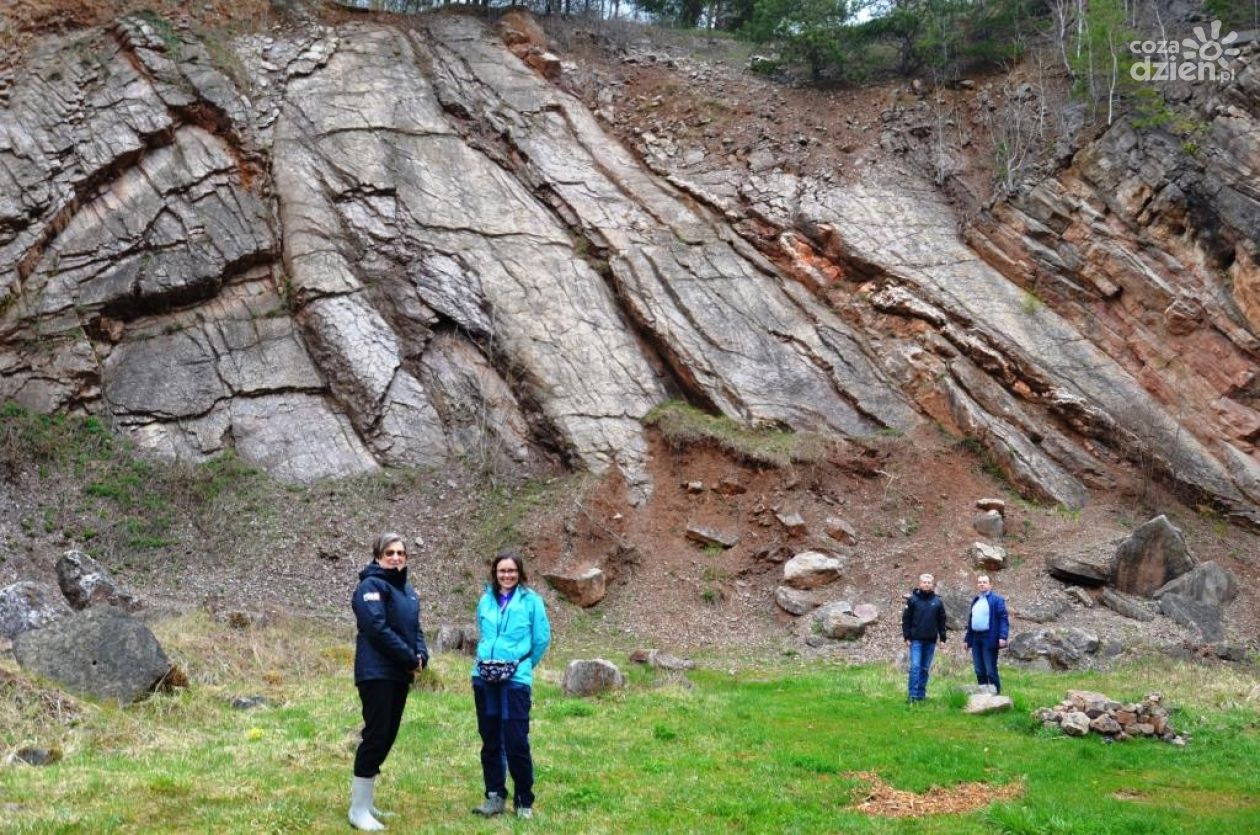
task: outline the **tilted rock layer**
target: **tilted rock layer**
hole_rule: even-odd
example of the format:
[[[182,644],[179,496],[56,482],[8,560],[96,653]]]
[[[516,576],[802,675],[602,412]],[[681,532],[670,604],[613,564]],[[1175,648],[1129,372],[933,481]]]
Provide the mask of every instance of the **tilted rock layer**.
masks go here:
[[[511,53],[490,27],[468,16],[428,15],[407,28],[363,23],[333,28],[310,25],[236,39],[230,79],[196,40],[142,18],[46,41],[17,72],[0,123],[0,393],[40,411],[75,410],[105,415],[147,449],[194,462],[229,449],[287,479],[307,480],[490,455],[523,467],[549,459],[597,470],[620,467],[634,492],[647,490],[642,416],[665,399],[679,396],[740,421],[860,436],[934,419],[983,443],[1015,484],[1031,496],[1079,508],[1117,460],[1154,457],[1179,481],[1251,518],[1260,493],[1254,445],[1260,421],[1246,397],[1254,362],[1254,199],[1210,165],[1200,179],[1229,194],[1232,265],[1194,264],[1202,296],[1225,269],[1234,280],[1234,301],[1197,305],[1175,289],[1125,296],[1167,306],[1168,328],[1203,335],[1218,350],[1212,378],[1186,387],[1194,403],[1171,410],[1160,379],[1110,331],[1098,337],[1073,310],[1032,305],[1017,269],[1033,233],[1035,194],[964,243],[952,210],[928,184],[902,176],[842,185],[773,172],[751,178],[706,171],[704,194],[667,165],[644,166],[577,100]],[[1078,222],[1124,227],[1176,196],[1147,189],[1100,221],[1063,195],[1085,188],[1066,178],[1043,188],[1073,210],[1046,208],[1065,242]],[[1254,156],[1249,68],[1241,75],[1239,100],[1217,125],[1239,154]],[[729,224],[749,217],[784,233],[770,259]],[[861,272],[870,315],[841,315],[831,294]],[[1134,264],[1113,244],[1075,261],[1074,287],[1093,274],[1080,264]],[[1103,304],[1128,277],[1117,270],[1088,284]],[[1090,183],[1107,184],[1104,169],[1105,136]]]

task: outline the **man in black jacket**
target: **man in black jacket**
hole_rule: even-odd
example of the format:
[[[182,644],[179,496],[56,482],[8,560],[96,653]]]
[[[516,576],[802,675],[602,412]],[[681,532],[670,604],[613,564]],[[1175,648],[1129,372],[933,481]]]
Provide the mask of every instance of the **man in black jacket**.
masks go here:
[[[925,573],[920,575],[917,588],[909,595],[902,619],[903,634],[909,653],[908,697],[911,703],[924,700],[930,670],[938,639],[943,644],[946,640],[946,614],[943,602],[934,592],[935,581],[933,575]]]

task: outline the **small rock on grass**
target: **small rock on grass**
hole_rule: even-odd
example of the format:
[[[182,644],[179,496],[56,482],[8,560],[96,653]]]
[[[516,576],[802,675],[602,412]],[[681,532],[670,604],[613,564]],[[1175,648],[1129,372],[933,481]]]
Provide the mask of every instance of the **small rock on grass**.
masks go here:
[[[1001,695],[984,693],[977,693],[970,696],[964,709],[964,713],[971,714],[987,714],[1006,711],[1012,709],[1013,703],[1010,697]]]

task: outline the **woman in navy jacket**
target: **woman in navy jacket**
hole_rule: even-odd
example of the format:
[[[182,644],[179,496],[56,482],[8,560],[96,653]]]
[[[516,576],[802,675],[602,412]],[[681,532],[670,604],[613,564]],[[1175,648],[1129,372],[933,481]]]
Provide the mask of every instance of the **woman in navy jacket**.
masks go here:
[[[476,659],[519,662],[513,676],[506,682],[492,684],[482,680],[474,663],[472,681],[479,733],[482,739],[481,756],[485,794],[485,801],[472,811],[483,816],[497,815],[505,811],[507,770],[511,774],[514,787],[514,808],[518,818],[532,817],[533,789],[533,766],[528,736],[533,670],[545,654],[551,639],[550,627],[542,597],[526,586],[527,578],[522,558],[513,552],[502,552],[491,562],[490,582],[479,602],[476,614],[480,635]]]
[[[355,681],[361,701],[364,727],[354,763],[349,821],[354,828],[373,831],[385,829],[377,818],[382,814],[374,806],[374,781],[397,736],[411,683],[416,672],[427,664],[429,656],[420,622],[420,606],[417,594],[407,579],[407,554],[403,538],[396,533],[383,533],[373,544],[373,560],[359,574],[360,581],[353,595],[352,604],[358,628],[355,659]]]

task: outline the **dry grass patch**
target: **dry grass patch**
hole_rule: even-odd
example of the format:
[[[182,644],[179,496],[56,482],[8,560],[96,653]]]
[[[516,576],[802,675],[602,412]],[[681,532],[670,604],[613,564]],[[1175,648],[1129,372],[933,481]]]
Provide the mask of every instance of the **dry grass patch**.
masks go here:
[[[855,808],[871,816],[897,818],[944,814],[964,814],[976,811],[996,802],[1012,800],[1024,794],[1023,782],[1013,782],[999,787],[981,782],[962,783],[948,788],[934,786],[921,794],[895,788],[885,782],[874,772],[856,772],[845,775],[861,780],[865,785],[855,790]]]

